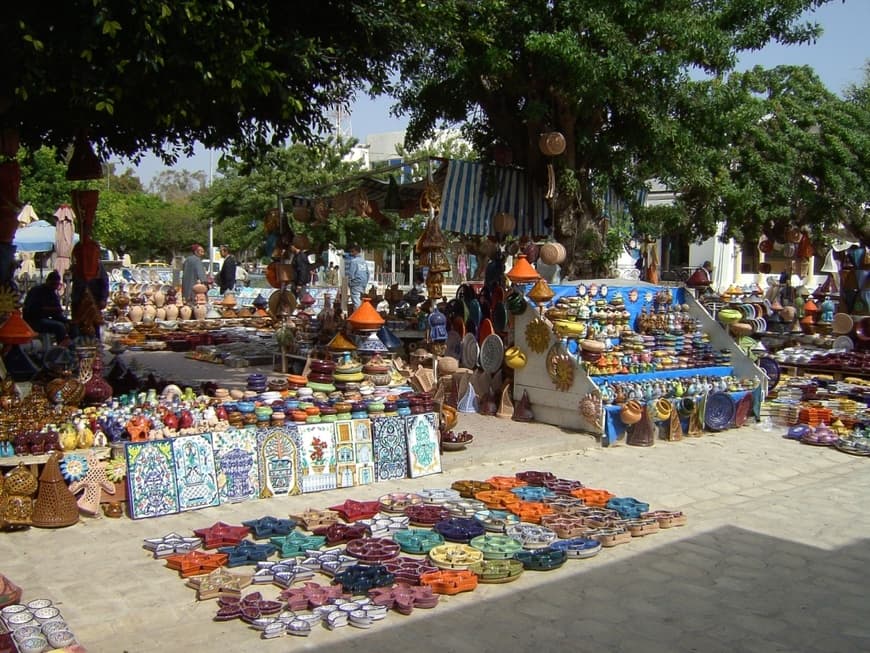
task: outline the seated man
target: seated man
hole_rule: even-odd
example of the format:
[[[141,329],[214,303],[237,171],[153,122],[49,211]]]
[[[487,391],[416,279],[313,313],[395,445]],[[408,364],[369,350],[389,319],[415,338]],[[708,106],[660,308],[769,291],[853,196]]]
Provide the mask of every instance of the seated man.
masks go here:
[[[53,335],[60,346],[67,346],[70,342],[68,337],[69,323],[63,311],[58,293],[61,281],[58,271],[52,271],[47,276],[45,282],[32,288],[26,295],[23,308],[23,316],[26,322],[36,331],[40,333],[49,333]]]

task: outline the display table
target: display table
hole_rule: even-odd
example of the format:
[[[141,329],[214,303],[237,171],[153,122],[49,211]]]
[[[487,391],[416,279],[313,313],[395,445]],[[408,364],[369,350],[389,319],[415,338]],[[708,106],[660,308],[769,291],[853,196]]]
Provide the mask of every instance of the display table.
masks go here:
[[[20,456],[0,457],[0,468],[6,468],[15,467],[21,464],[25,465],[37,477],[38,466],[44,464],[49,460],[51,453],[47,453],[40,455],[28,455]],[[81,455],[87,455],[92,453],[102,460],[109,457],[110,447],[95,447],[90,449],[77,449],[72,452]]]
[[[604,432],[602,435],[602,445],[609,446],[615,443],[625,434],[627,427],[620,418],[621,406],[615,405],[605,406],[605,419]],[[736,403],[751,391],[738,391],[727,393],[732,399]],[[758,407],[760,404],[760,392],[756,390],[758,397],[754,397],[754,411],[757,417],[759,411]],[[689,425],[689,418],[681,416],[680,421],[684,432],[688,431]],[[672,404],[677,400],[669,400]],[[653,420],[658,424],[661,423],[657,420]],[[703,395],[698,395],[699,399]]]
[[[610,413],[616,409],[604,405],[602,398],[609,385],[653,383],[672,386],[678,379],[733,376],[749,387],[757,387],[755,415],[767,390],[767,377],[739,347],[722,326],[683,288],[664,287],[625,279],[609,279],[550,287],[555,293],[554,302],[563,297],[581,296],[595,287],[607,287],[603,297],[599,292],[595,303],[608,303],[618,293],[624,300],[621,309],[629,314],[627,324],[636,332],[639,316],[654,309],[653,298],[661,291],[672,293],[673,303],[683,315],[688,314],[694,321],[695,329],[704,335],[705,341],[715,354],[712,358],[723,363],[696,367],[668,367],[650,372],[602,375],[588,374],[575,355],[572,377],[569,384],[556,384],[548,366],[548,352],[561,341],[564,346],[566,339],[551,331],[541,350],[533,349],[526,332],[528,326],[541,315],[533,303],[513,320],[513,342],[527,357],[527,364],[514,372],[513,397],[515,401],[527,393],[535,421],[600,435],[603,447],[612,444],[620,436],[622,424],[618,417],[611,418]],[[551,325],[550,321],[544,316],[545,323]]]

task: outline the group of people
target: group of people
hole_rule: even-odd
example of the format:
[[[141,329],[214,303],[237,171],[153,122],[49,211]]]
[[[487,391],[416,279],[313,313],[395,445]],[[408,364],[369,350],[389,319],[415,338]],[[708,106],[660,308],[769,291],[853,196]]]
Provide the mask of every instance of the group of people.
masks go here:
[[[33,287],[26,295],[23,308],[23,318],[36,332],[51,334],[59,346],[69,346],[77,333],[62,305],[60,291],[62,284],[61,274],[53,270],[47,276],[44,282]],[[369,281],[369,272],[367,264],[358,245],[352,245],[346,254],[346,274],[352,311],[360,306]],[[206,271],[203,262],[205,250],[202,245],[194,244],[190,255],[184,259],[182,270],[182,296],[187,303],[194,300],[194,286],[199,283],[210,284],[214,281]],[[72,278],[71,303],[74,307],[88,289],[100,310],[106,307],[109,293],[108,276],[101,264],[98,278],[88,280]],[[221,294],[235,288],[237,281],[247,281],[247,274],[227,246],[222,245],[220,251],[223,261],[216,280]],[[293,260],[292,264],[294,275],[293,292],[300,299],[315,272],[311,253],[293,246]],[[325,272],[327,285],[335,286],[338,281],[338,267],[331,263]]]

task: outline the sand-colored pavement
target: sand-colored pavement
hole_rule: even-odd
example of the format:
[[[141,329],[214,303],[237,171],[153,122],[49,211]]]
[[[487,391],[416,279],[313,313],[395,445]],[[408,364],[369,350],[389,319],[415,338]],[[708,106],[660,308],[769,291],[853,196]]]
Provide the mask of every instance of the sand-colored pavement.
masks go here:
[[[870,459],[802,445],[752,427],[645,448],[618,446],[602,450],[593,438],[547,426],[464,415],[460,426],[475,434],[475,444],[465,452],[445,454],[443,474],[342,490],[234,504],[150,520],[84,519],[73,527],[55,531],[38,529],[0,534],[0,571],[25,588],[25,598],[54,598],[81,641],[91,652],[270,651],[302,650],[376,652],[407,650],[468,652],[549,650],[642,652],[793,651],[829,653],[870,650],[870,514]],[[142,548],[142,540],[175,531],[185,534],[220,520],[232,523],[268,515],[283,517],[308,507],[327,507],[351,498],[367,501],[389,492],[448,486],[455,480],[509,474],[534,468],[647,501],[655,508],[682,509],[690,517],[687,527],[675,528],[610,549],[589,560],[573,560],[552,572],[526,572],[518,581],[504,585],[482,585],[474,592],[443,598],[434,610],[416,610],[407,617],[394,612],[369,630],[316,628],[309,638],[264,639],[240,621],[214,623],[215,602],[199,602],[180,578]],[[266,586],[263,594],[277,595],[277,588]]]
[[[524,426],[476,416],[464,418],[477,437],[474,448],[488,450],[487,438],[513,430],[527,448],[527,455],[504,459],[498,446],[466,467],[458,454],[446,454],[444,474],[346,490],[236,504],[151,520],[88,519],[73,527],[56,531],[35,529],[2,535],[2,571],[25,588],[27,598],[46,596],[56,600],[83,643],[95,652],[294,650],[353,646],[356,651],[416,650],[449,651],[601,650],[612,651],[857,651],[870,649],[870,625],[867,621],[870,518],[866,509],[870,488],[870,461],[781,440],[774,434],[745,429],[678,443],[658,443],[648,450],[627,447],[579,449],[539,456],[535,446],[558,434],[547,426]],[[393,614],[367,632],[349,628],[332,632],[318,628],[306,641],[288,637],[264,642],[241,622],[215,623],[213,602],[199,603],[175,574],[141,548],[142,539],[176,531],[184,533],[220,520],[234,523],[267,514],[281,516],[306,508],[334,505],[348,498],[373,499],[387,492],[446,486],[460,478],[483,478],[535,468],[648,501],[655,507],[680,508],[689,515],[689,524],[609,549],[589,561],[571,561],[555,572],[527,572],[514,584],[481,586],[473,593],[444,598],[437,608],[404,616]]]

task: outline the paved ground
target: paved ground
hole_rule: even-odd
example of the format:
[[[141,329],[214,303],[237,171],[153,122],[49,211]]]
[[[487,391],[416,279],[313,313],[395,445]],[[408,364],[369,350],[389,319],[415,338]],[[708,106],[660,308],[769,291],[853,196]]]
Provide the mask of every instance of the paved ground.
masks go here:
[[[870,460],[783,440],[777,434],[748,428],[643,449],[621,446],[601,450],[593,438],[543,425],[527,425],[491,418],[463,415],[460,425],[477,436],[467,452],[445,454],[443,474],[345,490],[230,505],[152,520],[89,519],[61,531],[35,529],[0,535],[0,570],[25,588],[25,599],[47,596],[57,601],[82,642],[93,652],[301,650],[340,651],[352,644],[358,653],[402,650],[468,652],[510,651],[749,652],[797,651],[827,653],[870,650],[870,514]],[[509,585],[482,585],[473,593],[444,598],[437,608],[404,616],[394,613],[367,632],[348,627],[334,632],[319,628],[306,640],[286,637],[264,642],[241,622],[213,623],[214,602],[198,603],[180,579],[141,548],[141,540],[174,531],[185,532],[222,520],[233,523],[266,515],[282,516],[309,507],[325,507],[350,499],[373,499],[388,492],[448,486],[455,480],[513,473],[535,468],[650,502],[653,507],[685,510],[690,524],[605,550],[594,559],[570,562],[553,572],[528,572]]]

